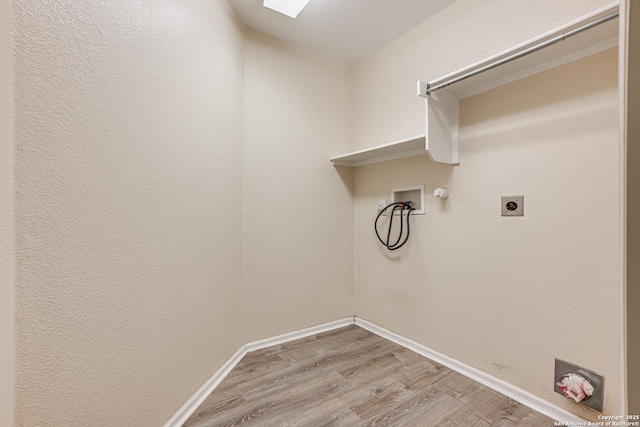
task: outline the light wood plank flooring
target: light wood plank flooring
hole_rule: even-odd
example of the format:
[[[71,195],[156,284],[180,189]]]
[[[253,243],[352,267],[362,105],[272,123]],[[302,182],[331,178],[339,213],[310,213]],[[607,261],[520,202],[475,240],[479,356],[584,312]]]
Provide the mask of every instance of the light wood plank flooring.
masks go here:
[[[449,427],[498,426],[524,427],[553,426],[552,420],[456,372],[356,326],[350,326],[247,354],[220,385],[203,403],[185,423],[185,427],[271,426],[310,427],[337,426]]]

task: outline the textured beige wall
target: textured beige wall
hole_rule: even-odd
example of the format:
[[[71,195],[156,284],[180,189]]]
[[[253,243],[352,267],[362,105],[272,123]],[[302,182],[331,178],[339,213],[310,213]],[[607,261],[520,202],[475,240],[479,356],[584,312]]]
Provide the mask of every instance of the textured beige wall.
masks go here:
[[[17,56],[16,60],[17,284],[17,424],[24,426],[157,426],[165,422],[244,342],[242,319],[242,179],[243,37],[229,5],[223,0],[73,1],[15,0]]]
[[[360,167],[355,174],[356,314],[524,389],[559,406],[591,419],[595,417],[552,391],[554,356],[595,370],[605,376],[605,413],[618,414],[620,407],[619,182],[617,68],[616,49],[465,100],[461,106],[460,166],[432,165],[425,156]],[[501,8],[500,27],[487,4],[461,0],[355,67],[354,132],[358,149],[424,132],[424,103],[415,96],[415,80],[433,78],[590,11],[605,2],[535,3],[496,1],[490,3]],[[389,198],[390,187],[425,183],[428,195],[438,186],[449,187],[452,197],[444,203],[428,196],[426,215],[414,217],[410,244],[399,252],[400,260],[392,260],[378,247],[372,228],[377,200]],[[525,218],[500,218],[500,195],[525,194]]]
[[[353,203],[351,191],[352,175],[350,170],[334,169],[328,160],[331,156],[351,150],[351,70],[348,65],[254,32],[249,32],[246,42],[245,110],[244,237],[245,321],[248,341],[264,338],[353,315]]]
[[[627,265],[627,333],[628,399],[628,414],[640,414],[640,347],[640,269],[640,124],[637,119],[640,115],[640,5],[629,0],[628,7],[630,28],[628,40],[627,99],[627,148],[628,152],[627,169],[627,219],[628,235],[627,248],[628,252]]]
[[[11,21],[10,0],[0,0],[0,426],[12,426],[14,422],[14,330],[15,255],[14,220],[14,164],[13,105],[13,41],[11,33]]]

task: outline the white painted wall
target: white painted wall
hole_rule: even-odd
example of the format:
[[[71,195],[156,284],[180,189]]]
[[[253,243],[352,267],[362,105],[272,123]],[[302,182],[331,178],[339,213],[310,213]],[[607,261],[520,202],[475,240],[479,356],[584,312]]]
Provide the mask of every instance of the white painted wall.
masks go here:
[[[351,68],[346,64],[252,31],[247,33],[245,56],[245,76],[244,271],[246,333],[248,342],[312,326],[353,315],[353,226],[352,171],[347,169],[336,171],[328,160],[332,155],[352,150],[351,129]]]
[[[11,0],[0,0],[0,273],[0,426],[12,426],[14,422],[14,386],[15,350],[14,339],[15,325],[14,321],[15,269],[14,206],[14,195],[15,191],[14,178],[13,92],[13,40],[11,32]]]
[[[15,67],[16,102],[15,119],[17,190],[17,424],[26,426],[117,425],[161,425],[243,344],[242,303],[242,189],[243,35],[225,0],[148,0],[141,2],[15,0],[17,57]]]
[[[455,167],[433,164],[424,156],[356,168],[355,177],[356,314],[506,381],[589,419],[596,417],[553,392],[554,356],[595,370],[605,376],[605,413],[618,414],[620,407],[619,181],[617,67],[617,53],[615,49],[465,100],[461,106],[460,166]],[[354,67],[354,132],[357,149],[424,133],[424,102],[415,95],[415,81],[432,79],[601,7],[605,1],[531,2],[494,0],[489,3],[461,0]],[[372,229],[378,199],[388,199],[391,187],[426,183],[428,194],[437,186],[449,187],[452,196],[445,203],[429,197],[426,203],[427,215],[414,217],[410,244],[399,252],[400,261],[392,261],[377,245]],[[500,218],[500,195],[525,194],[525,218]]]

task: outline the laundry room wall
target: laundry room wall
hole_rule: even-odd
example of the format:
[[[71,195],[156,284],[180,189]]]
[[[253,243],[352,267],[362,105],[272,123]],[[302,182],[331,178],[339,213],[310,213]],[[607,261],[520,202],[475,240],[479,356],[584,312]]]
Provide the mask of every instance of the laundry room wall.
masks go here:
[[[353,218],[352,171],[347,168],[335,170],[329,161],[330,157],[352,149],[351,65],[253,31],[247,31],[245,58],[245,83],[244,254],[245,318],[248,341],[265,338],[353,316]]]
[[[149,0],[134,2],[15,0],[14,5],[16,47],[15,84],[17,310],[16,424],[23,426],[161,425],[244,343],[242,314],[242,200],[243,30],[226,0],[188,1]]]
[[[554,358],[565,359],[605,376],[605,414],[619,414],[621,405],[620,362],[620,251],[619,120],[617,74],[617,52],[615,48],[466,99],[461,102],[460,165],[432,164],[425,155],[358,167],[355,172],[356,315],[373,322],[589,419],[597,417],[554,392]],[[461,0],[354,66],[354,147],[364,148],[424,133],[424,100],[415,95],[416,80],[431,80],[538,35],[606,5],[605,1],[536,2],[493,0],[487,3]],[[413,217],[409,244],[395,253],[388,253],[377,241],[372,229],[378,200],[389,199],[392,187],[426,184],[426,215]],[[500,196],[524,195],[524,218],[500,217]],[[430,195],[436,187],[448,187],[451,195],[445,202]]]

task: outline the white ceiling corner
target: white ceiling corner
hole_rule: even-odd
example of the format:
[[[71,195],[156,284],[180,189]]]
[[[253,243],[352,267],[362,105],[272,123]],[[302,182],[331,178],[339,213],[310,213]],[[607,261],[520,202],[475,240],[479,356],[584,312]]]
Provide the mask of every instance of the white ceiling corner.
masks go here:
[[[311,0],[295,19],[294,19],[262,6],[262,0],[227,0],[233,9],[247,27],[295,44],[300,45],[350,63],[357,62],[394,40],[409,30],[454,2],[456,0]]]

